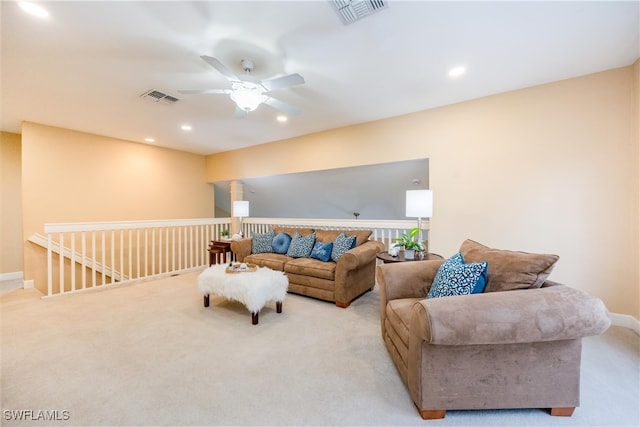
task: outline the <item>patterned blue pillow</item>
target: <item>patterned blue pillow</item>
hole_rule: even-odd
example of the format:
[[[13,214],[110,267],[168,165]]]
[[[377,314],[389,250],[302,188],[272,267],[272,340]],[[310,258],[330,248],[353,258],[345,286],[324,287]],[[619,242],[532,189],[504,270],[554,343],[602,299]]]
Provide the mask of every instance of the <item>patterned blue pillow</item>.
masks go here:
[[[271,230],[266,233],[257,233],[253,234],[252,243],[252,254],[265,253],[269,253],[273,251],[272,242],[275,236],[275,230]]]
[[[331,255],[331,259],[336,262],[346,252],[354,247],[356,242],[356,235],[346,236],[344,232],[343,232],[338,235],[333,243],[333,247]]]
[[[317,241],[312,251],[310,256],[325,262],[329,261],[332,253],[333,243],[324,243]]]
[[[459,252],[447,260],[441,265],[435,277],[426,299],[460,295],[466,295],[480,292],[474,292],[478,284],[484,275],[485,279],[484,282],[486,285],[486,278],[488,263],[485,261],[476,263],[464,264],[462,256]]]
[[[286,255],[294,258],[309,257],[314,246],[316,236],[315,232],[311,233],[307,236],[303,237],[296,231],[291,242]]]
[[[292,238],[288,233],[282,232],[275,236],[272,242],[273,252],[280,254],[286,254],[290,245]]]

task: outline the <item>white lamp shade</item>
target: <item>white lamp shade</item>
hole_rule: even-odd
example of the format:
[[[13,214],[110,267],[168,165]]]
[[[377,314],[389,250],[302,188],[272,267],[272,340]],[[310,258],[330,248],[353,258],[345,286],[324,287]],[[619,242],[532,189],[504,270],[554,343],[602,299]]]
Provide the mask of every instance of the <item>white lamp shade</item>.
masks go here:
[[[432,216],[433,208],[433,192],[430,190],[406,190],[406,217],[430,218]]]
[[[230,98],[236,103],[238,107],[245,111],[252,111],[256,109],[259,105],[268,98],[260,92],[256,90],[241,88],[236,90],[235,90],[230,94]]]
[[[238,217],[248,217],[249,215],[249,201],[233,201],[233,216]]]

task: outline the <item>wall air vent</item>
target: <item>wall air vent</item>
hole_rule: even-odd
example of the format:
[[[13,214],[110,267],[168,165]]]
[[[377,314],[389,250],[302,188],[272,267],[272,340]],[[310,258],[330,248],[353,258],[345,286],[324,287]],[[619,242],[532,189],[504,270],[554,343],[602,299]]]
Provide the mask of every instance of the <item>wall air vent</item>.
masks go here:
[[[159,102],[163,104],[170,105],[174,103],[179,100],[178,98],[168,95],[160,91],[156,90],[150,90],[140,95],[143,98],[148,99],[155,102]]]
[[[372,13],[388,7],[387,2],[382,0],[330,0],[330,2],[343,23],[346,25],[359,20]]]

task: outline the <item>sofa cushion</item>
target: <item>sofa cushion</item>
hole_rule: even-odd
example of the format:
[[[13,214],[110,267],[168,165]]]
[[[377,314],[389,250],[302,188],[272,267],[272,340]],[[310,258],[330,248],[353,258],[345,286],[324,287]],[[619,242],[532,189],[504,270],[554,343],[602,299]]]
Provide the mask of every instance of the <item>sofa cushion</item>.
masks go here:
[[[411,317],[411,311],[414,304],[421,299],[417,298],[401,298],[388,301],[388,302],[385,308],[385,316],[390,325],[401,339],[406,349],[409,345],[409,328]]]
[[[312,233],[304,237],[302,237],[296,230],[293,237],[286,255],[295,258],[305,257],[309,257],[314,246],[315,240],[315,233]]]
[[[284,271],[285,264],[294,259],[284,255],[272,253],[262,253],[260,254],[254,254],[248,255],[244,258],[244,262],[248,263],[255,264],[261,267],[267,267],[273,270]]]
[[[280,254],[286,254],[290,245],[292,238],[290,235],[284,232],[281,232],[274,237],[272,243],[273,252]]]
[[[251,254],[265,253],[269,253],[273,251],[272,243],[275,236],[275,231],[271,230],[265,233],[254,233],[252,236],[252,247]]]
[[[488,278],[485,292],[491,292],[520,289],[528,289],[539,288],[549,275],[559,257],[551,254],[539,254],[490,248],[472,240],[465,240],[461,246],[460,251],[465,261],[470,263],[488,261]]]
[[[346,236],[344,232],[343,232],[338,235],[333,243],[333,247],[331,255],[331,259],[336,263],[342,255],[354,247],[355,247],[356,237],[355,235],[350,236]]]
[[[318,259],[323,262],[327,262],[330,260],[333,246],[333,243],[323,243],[319,241],[316,241],[311,253],[310,257]]]
[[[322,279],[333,280],[335,279],[335,274],[336,264],[333,262],[325,262],[312,258],[296,258],[286,263],[284,267],[285,273],[306,276],[310,276]]]
[[[474,293],[480,293],[475,288],[483,289],[486,281],[483,277],[487,275],[487,262],[471,263],[465,264],[460,253],[457,254],[448,259],[440,266],[426,298],[435,298],[459,295],[466,295]]]
[[[292,237],[294,235],[296,231],[303,237],[314,232],[316,230],[309,228],[298,228],[284,227],[275,226],[273,229],[276,235],[283,232],[288,234]]]
[[[316,230],[316,240],[326,243],[334,242],[338,235],[343,233],[347,236],[356,236],[355,246],[358,246],[362,244],[367,241],[372,233],[372,230]]]

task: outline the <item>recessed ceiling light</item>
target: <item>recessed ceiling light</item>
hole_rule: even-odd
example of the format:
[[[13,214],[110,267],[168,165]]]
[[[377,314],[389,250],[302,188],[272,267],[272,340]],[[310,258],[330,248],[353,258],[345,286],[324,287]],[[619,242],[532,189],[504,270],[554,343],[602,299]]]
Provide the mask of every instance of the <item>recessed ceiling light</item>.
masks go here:
[[[42,18],[47,18],[49,15],[48,11],[41,6],[34,3],[28,2],[18,2],[19,6],[26,12],[32,15]]]
[[[155,139],[150,137],[148,137],[143,140],[146,142],[151,143],[155,142]]]
[[[464,74],[465,74],[466,70],[465,67],[461,66],[456,66],[458,67],[451,68],[449,71],[448,75],[451,77],[458,77]]]
[[[282,122],[286,122],[288,119],[288,117],[283,115],[278,115],[276,118],[277,121]]]
[[[192,126],[187,124],[183,124],[182,126],[181,124],[181,129],[185,131],[190,131],[192,130]]]

